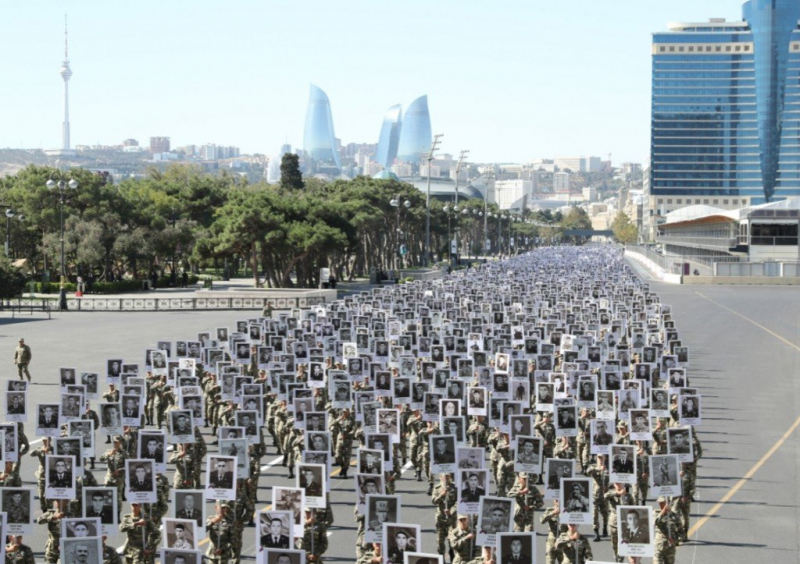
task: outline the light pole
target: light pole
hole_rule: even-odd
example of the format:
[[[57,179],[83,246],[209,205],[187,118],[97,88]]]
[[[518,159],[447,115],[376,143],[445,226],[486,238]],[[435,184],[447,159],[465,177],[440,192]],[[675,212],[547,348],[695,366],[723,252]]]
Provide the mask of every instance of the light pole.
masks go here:
[[[489,183],[495,174],[493,170],[486,173],[486,177],[485,181],[486,187],[484,195],[484,237],[488,233],[487,228],[487,223],[488,219],[487,215],[488,207],[488,201]],[[489,252],[488,245],[486,240],[484,240],[482,246],[484,250],[484,257]],[[499,238],[498,240],[498,246],[499,244]]]
[[[7,208],[5,213],[6,217],[6,230],[5,253],[6,258],[10,258],[10,220],[14,217],[15,213],[12,208]]]
[[[67,189],[76,190],[79,184],[75,179],[68,180],[60,173],[54,175],[58,177],[58,182],[53,180],[53,174],[47,182],[46,187],[51,190],[58,188],[60,195],[60,244],[61,266],[59,298],[59,311],[68,310],[66,295],[66,272],[65,257],[64,234],[64,214],[65,194]]]
[[[431,145],[431,148],[427,156],[427,183],[426,206],[426,221],[425,246],[423,260],[423,266],[427,267],[429,265],[430,241],[430,192],[431,164],[436,150],[443,134],[436,134]]]
[[[459,160],[456,167],[455,186],[455,198],[453,211],[458,214],[459,186],[459,182],[460,172],[465,159],[469,152],[469,150],[462,150],[460,153]],[[452,251],[451,254],[451,264],[452,266],[454,258],[457,263],[460,262],[458,257],[459,253],[459,245],[458,241],[459,229],[456,225],[454,236],[455,238],[455,257],[452,257]],[[449,240],[447,244],[451,244]]]
[[[404,258],[403,247],[400,243],[402,231],[400,229],[400,219],[401,203],[398,195],[391,199],[389,204],[397,209],[396,218],[396,229],[398,244],[397,254],[400,258],[400,267],[403,267]],[[408,209],[412,206],[410,200],[406,199],[402,204],[402,206]],[[404,252],[408,252],[407,247]]]

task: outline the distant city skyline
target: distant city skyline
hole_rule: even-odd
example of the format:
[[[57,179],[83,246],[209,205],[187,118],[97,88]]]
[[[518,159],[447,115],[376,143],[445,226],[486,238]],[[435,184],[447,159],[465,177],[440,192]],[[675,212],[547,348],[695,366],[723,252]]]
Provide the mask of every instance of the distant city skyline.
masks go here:
[[[469,148],[472,162],[521,162],[546,156],[612,154],[613,162],[645,161],[649,153],[651,36],[674,21],[707,21],[709,17],[741,18],[741,0],[676,1],[652,5],[632,0],[550,3],[513,1],[501,4],[468,6],[451,0],[431,4],[414,1],[396,5],[355,2],[346,9],[315,1],[269,5],[253,0],[225,6],[205,1],[160,3],[148,0],[132,5],[112,5],[96,0],[72,4],[32,0],[0,13],[0,48],[14,55],[0,58],[4,83],[0,148],[57,148],[62,145],[64,82],[57,76],[64,53],[64,12],[68,12],[70,24],[70,64],[76,76],[70,82],[71,145],[116,145],[131,137],[143,144],[152,136],[170,136],[174,146],[212,142],[241,147],[243,153],[276,154],[284,143],[301,148],[309,82],[318,85],[329,95],[336,135],[344,143],[376,143],[388,105],[427,94],[433,133],[445,133],[440,151],[452,153]]]

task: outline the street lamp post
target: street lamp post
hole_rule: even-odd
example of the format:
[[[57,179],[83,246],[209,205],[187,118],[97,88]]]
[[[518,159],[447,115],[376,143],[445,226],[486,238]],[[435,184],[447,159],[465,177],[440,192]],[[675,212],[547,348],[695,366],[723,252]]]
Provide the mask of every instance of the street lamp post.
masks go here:
[[[10,259],[10,220],[14,217],[15,213],[12,208],[7,208],[5,213],[6,217],[6,229],[5,252],[5,256]]]
[[[425,246],[423,260],[423,266],[427,267],[429,265],[430,243],[430,191],[431,169],[431,163],[434,157],[434,155],[443,134],[435,135],[429,152],[427,156],[427,181],[426,204],[426,221]]]
[[[399,262],[400,267],[402,268],[404,261],[404,256],[402,252],[402,245],[400,244],[402,233],[400,226],[400,218],[401,204],[399,196],[396,196],[389,201],[391,206],[397,208],[396,219],[396,231],[398,243],[397,254],[400,257]],[[402,207],[408,209],[412,206],[410,200],[407,199],[402,203]],[[406,253],[408,252],[406,248]]]
[[[459,160],[456,167],[455,186],[455,197],[453,211],[458,214],[459,186],[459,182],[460,172],[465,159],[469,152],[468,150],[462,150],[460,153]],[[459,229],[457,225],[454,232],[455,244],[455,257],[453,257],[451,251],[451,267],[455,259],[457,264],[459,262],[459,241],[458,243]],[[448,241],[448,245],[451,245],[450,241]]]
[[[48,189],[58,189],[60,194],[60,257],[61,261],[60,270],[59,311],[68,310],[66,295],[66,272],[65,257],[64,234],[64,214],[65,194],[68,189],[74,190],[78,188],[78,182],[74,179],[67,180],[58,173],[58,182],[54,181],[52,177],[47,181],[46,185]]]

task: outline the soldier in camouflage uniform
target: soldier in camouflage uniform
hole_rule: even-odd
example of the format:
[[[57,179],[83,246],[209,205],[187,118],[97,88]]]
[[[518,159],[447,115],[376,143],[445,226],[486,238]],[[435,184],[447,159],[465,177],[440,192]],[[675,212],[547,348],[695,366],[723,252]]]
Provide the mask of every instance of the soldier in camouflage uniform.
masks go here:
[[[497,496],[501,497],[505,497],[508,491],[513,485],[515,480],[514,463],[514,459],[508,434],[503,433],[501,439],[497,445],[497,452],[499,457],[497,467],[497,473],[495,477],[497,489]]]
[[[35,564],[35,559],[31,548],[22,542],[23,538],[21,535],[16,535],[9,537],[12,541],[6,547],[6,556],[5,560],[6,564]]]
[[[422,420],[420,410],[415,410],[408,419],[405,425],[406,431],[408,435],[408,456],[415,470],[415,475],[417,482],[422,480],[421,474],[422,468],[419,463],[419,432],[426,425]]]
[[[142,504],[142,512],[155,522],[160,527],[162,519],[167,513],[169,509],[169,493],[171,486],[166,476],[160,473],[156,473],[156,488],[157,500],[155,504]]]
[[[25,455],[30,451],[30,443],[24,431],[24,422],[16,422],[17,428],[18,456],[16,462],[14,462],[14,471],[18,474],[20,473],[22,460]]]
[[[106,544],[107,536],[103,534],[102,539],[103,544],[102,549],[103,564],[122,564],[119,554],[115,548],[111,547]]]
[[[450,533],[449,540],[450,545],[455,553],[455,557],[451,560],[451,564],[468,564],[480,557],[480,547],[477,545],[475,532],[471,530],[470,519],[468,515],[459,514],[456,528]]]
[[[284,460],[287,464],[289,469],[289,473],[288,477],[291,479],[294,478],[294,469],[296,461],[302,460],[302,452],[304,449],[304,436],[302,431],[293,427],[291,432],[287,439],[287,444],[288,448]]]
[[[317,519],[315,510],[306,509],[306,517],[303,536],[298,543],[298,549],[305,550],[307,561],[314,563],[319,563],[324,562],[322,558],[328,548],[328,542],[327,529],[323,523]]]
[[[436,513],[435,518],[437,537],[437,552],[444,557],[445,551],[445,541],[447,540],[450,530],[456,525],[457,519],[457,489],[453,483],[451,474],[447,473],[443,473],[439,475],[440,479],[440,486],[434,490],[431,501],[436,507]],[[452,547],[450,556],[452,561]]]
[[[617,506],[635,505],[634,497],[627,491],[626,485],[615,483],[612,490],[608,491],[605,495],[605,500],[608,505],[609,517],[609,526],[613,550],[615,558],[619,559],[618,550],[618,535]]]
[[[118,504],[125,500],[125,461],[127,458],[127,454],[122,445],[122,437],[116,434],[113,441],[113,448],[100,456],[100,462],[107,462],[107,470],[105,478],[104,485],[108,487],[116,487],[118,491]]]
[[[43,437],[41,447],[33,450],[30,454],[33,457],[37,458],[39,461],[39,465],[35,473],[37,479],[37,483],[40,502],[40,508],[43,513],[48,511],[47,501],[45,497],[45,485],[46,481],[45,466],[45,457],[50,454],[52,454],[52,448],[50,445],[50,437]]]
[[[595,534],[594,542],[598,542],[601,540],[600,529],[601,515],[602,517],[602,536],[607,536],[608,530],[609,509],[606,501],[605,494],[610,484],[609,473],[605,455],[598,454],[595,463],[591,465],[587,468],[586,473],[594,482],[593,495],[593,527]]]
[[[429,482],[428,495],[432,495],[433,485],[433,476],[431,470],[429,447],[430,442],[429,437],[438,434],[438,429],[434,422],[428,421],[427,426],[420,429],[418,436],[418,465],[425,473]]]
[[[212,562],[216,564],[227,564],[234,555],[231,553],[233,528],[234,524],[229,502],[222,501],[216,507],[216,514],[208,519],[206,523],[207,538],[209,539],[209,546],[206,553],[206,557]]]
[[[341,467],[340,478],[346,478],[349,470],[352,453],[352,445],[356,424],[350,413],[350,409],[343,409],[340,414],[339,418],[335,419],[331,427],[332,435],[337,438],[335,450],[335,463]]]
[[[466,434],[470,441],[471,447],[486,447],[489,434],[489,429],[484,416],[475,416],[468,428]]]
[[[540,519],[540,523],[548,525],[548,535],[546,543],[546,550],[545,554],[546,560],[546,564],[556,564],[561,561],[560,553],[556,548],[556,541],[560,535],[561,529],[559,522],[560,507],[557,498],[551,507],[547,508]]]
[[[576,439],[577,449],[577,459],[581,467],[581,471],[585,474],[591,460],[590,444],[591,418],[591,410],[587,409],[582,409],[578,423],[578,434]]]
[[[177,490],[192,489],[196,489],[197,485],[195,480],[196,468],[200,463],[196,460],[186,444],[176,445],[176,449],[168,460],[169,464],[175,464],[175,472],[173,480],[173,487]]]
[[[36,522],[38,524],[47,524],[49,536],[45,548],[45,561],[49,564],[55,564],[60,559],[60,549],[59,545],[61,536],[61,520],[66,516],[63,509],[66,504],[66,500],[57,500],[53,502],[52,508],[41,515]]]
[[[0,486],[9,488],[14,487],[22,487],[22,481],[19,474],[14,467],[14,463],[10,462],[6,462],[5,467],[5,472],[0,475]]]
[[[493,427],[487,438],[487,446],[489,450],[490,471],[492,476],[496,476],[500,457],[497,451],[497,446],[502,438],[502,437],[499,427]]]
[[[158,527],[151,519],[147,519],[142,512],[140,503],[131,503],[132,513],[124,515],[118,529],[127,535],[123,553],[127,564],[153,564],[156,551],[160,543],[161,537]]]
[[[553,458],[556,440],[556,434],[555,427],[551,421],[552,418],[550,412],[545,412],[542,417],[541,421],[535,425],[535,429],[540,437],[543,439],[543,459]]]
[[[576,525],[569,524],[567,532],[561,534],[556,541],[555,548],[562,556],[562,564],[584,564],[585,562],[593,560],[593,557],[590,543],[584,536],[580,534]]]
[[[525,473],[519,473],[515,484],[509,491],[507,496],[516,500],[516,508],[514,517],[515,531],[533,531],[533,525],[534,511],[543,505],[543,501],[538,491],[535,486],[529,484],[528,475]]]
[[[636,470],[637,476],[636,483],[633,488],[632,493],[637,505],[645,505],[649,488],[648,472],[649,466],[648,459],[649,457],[643,444],[640,440],[637,444],[636,457]]]
[[[680,541],[680,525],[678,516],[672,511],[665,497],[659,497],[658,500],[660,511],[655,519],[655,552],[653,562],[655,564],[674,564],[676,560],[676,553],[677,547]]]

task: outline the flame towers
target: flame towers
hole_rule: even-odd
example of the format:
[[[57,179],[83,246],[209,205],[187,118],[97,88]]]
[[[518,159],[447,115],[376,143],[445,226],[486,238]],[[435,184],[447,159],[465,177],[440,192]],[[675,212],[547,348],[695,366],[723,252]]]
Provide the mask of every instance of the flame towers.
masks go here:
[[[397,158],[400,161],[419,165],[421,154],[429,152],[431,147],[432,133],[430,118],[428,107],[427,96],[422,96],[413,101],[406,112],[400,137]]]
[[[380,133],[378,145],[375,160],[379,164],[385,168],[389,168],[393,164],[398,152],[399,143],[402,127],[402,110],[400,104],[390,107],[385,115]]]
[[[329,98],[325,92],[315,85],[311,84],[305,124],[304,139],[304,151],[316,163],[323,165],[334,165],[337,169],[341,169],[340,157],[336,142]]]

